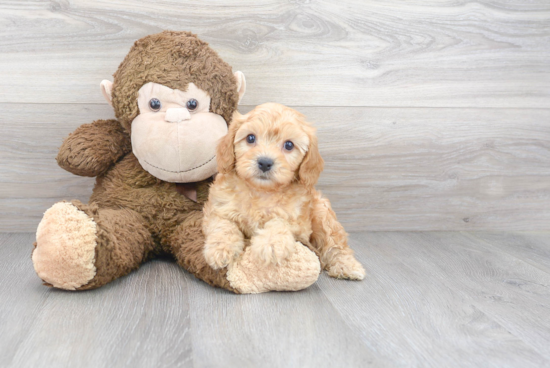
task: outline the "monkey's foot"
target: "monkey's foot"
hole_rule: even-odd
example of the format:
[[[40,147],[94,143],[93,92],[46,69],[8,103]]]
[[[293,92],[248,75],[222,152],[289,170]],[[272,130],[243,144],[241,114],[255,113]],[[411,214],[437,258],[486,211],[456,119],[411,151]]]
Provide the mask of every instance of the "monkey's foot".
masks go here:
[[[69,290],[73,290],[89,282],[96,274],[95,262],[96,234],[96,224],[92,218],[69,202],[59,202],[46,211],[38,227],[36,237],[37,242],[32,257],[35,270],[41,279],[55,287]]]
[[[305,246],[299,242],[295,242],[289,256],[277,264],[271,264],[267,265],[257,262],[255,257],[251,253],[251,247],[247,247],[241,257],[228,266],[227,278],[231,286],[243,294],[254,293],[258,293],[270,291],[295,291],[304,289],[315,283],[319,276],[321,269],[320,262],[317,256]]]

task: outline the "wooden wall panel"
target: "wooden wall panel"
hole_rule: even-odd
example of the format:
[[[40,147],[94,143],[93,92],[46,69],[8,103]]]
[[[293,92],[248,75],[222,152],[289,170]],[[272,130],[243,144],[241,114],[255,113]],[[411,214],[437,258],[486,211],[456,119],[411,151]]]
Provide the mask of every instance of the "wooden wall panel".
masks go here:
[[[248,0],[230,1],[140,1],[134,0],[104,1],[68,0],[47,1],[7,0],[0,3],[0,102],[53,103],[99,103],[98,82],[112,75],[134,41],[140,37],[166,29],[193,31],[209,42],[236,70],[242,70],[248,78],[249,92],[242,103],[250,105],[271,101],[297,106],[531,107],[548,108],[550,92],[550,2],[543,0],[529,1],[463,1],[457,0],[409,2],[360,0],[338,1],[329,0],[265,1]]]
[[[322,154],[327,163],[318,186],[331,200],[339,217],[349,231],[370,230],[450,230],[483,229],[518,230],[549,229],[550,219],[550,109],[530,109],[379,108],[298,107],[318,128]],[[79,125],[96,119],[113,117],[109,105],[67,104],[0,104],[6,124],[0,126],[0,219],[0,231],[34,231],[43,212],[56,201],[63,199],[88,199],[94,179],[77,177],[59,168],[54,159],[62,139]],[[244,106],[240,111],[247,112],[252,107]]]
[[[52,1],[4,0],[0,5],[0,184],[0,231],[34,231],[43,211],[62,198],[88,199],[94,179],[76,177],[58,168],[54,159],[62,139],[80,124],[114,115],[101,98],[98,82],[111,76],[135,40],[163,29],[191,30],[207,41],[236,69],[246,73],[248,85],[243,112],[260,103],[274,101],[296,107],[318,123],[322,152],[328,164],[318,186],[329,198],[348,230],[431,230],[496,229],[515,230],[548,229],[550,217],[550,47],[550,2],[542,0],[470,1],[454,0],[412,2],[359,0],[334,1],[284,0],[192,1],[110,1],[60,0]]]

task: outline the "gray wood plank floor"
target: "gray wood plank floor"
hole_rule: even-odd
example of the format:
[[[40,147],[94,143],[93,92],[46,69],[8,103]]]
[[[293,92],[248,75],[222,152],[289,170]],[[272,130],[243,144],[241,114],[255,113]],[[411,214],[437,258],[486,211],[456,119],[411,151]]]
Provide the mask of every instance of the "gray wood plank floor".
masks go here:
[[[213,288],[195,279],[169,260],[157,260],[147,263],[139,270],[98,290],[83,292],[67,292],[44,287],[34,273],[29,255],[34,234],[0,234],[0,366],[6,367],[323,367],[544,367],[550,364],[550,233],[440,232],[373,232],[351,234],[350,243],[368,271],[368,277],[360,283],[335,280],[322,275],[315,285],[301,292],[236,295]]]

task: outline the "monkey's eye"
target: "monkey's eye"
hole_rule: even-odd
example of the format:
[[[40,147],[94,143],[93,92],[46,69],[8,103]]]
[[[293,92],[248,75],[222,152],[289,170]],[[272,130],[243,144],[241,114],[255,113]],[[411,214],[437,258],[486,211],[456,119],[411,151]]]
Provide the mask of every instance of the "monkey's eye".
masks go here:
[[[188,110],[192,111],[196,109],[198,106],[198,101],[195,99],[191,99],[187,101],[186,105]]]
[[[286,141],[284,144],[284,149],[288,151],[292,151],[294,147],[294,146],[293,142],[289,141]]]
[[[161,103],[157,98],[153,98],[149,101],[149,105],[151,109],[151,110],[155,111],[159,111],[161,107]]]
[[[247,141],[247,143],[251,144],[255,143],[256,138],[254,134],[249,134],[246,139]]]

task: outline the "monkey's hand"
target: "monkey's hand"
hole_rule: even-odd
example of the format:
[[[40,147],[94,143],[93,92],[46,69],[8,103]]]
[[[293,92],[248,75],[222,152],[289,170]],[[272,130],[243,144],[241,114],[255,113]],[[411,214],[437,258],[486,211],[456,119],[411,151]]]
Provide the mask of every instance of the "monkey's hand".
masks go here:
[[[93,177],[101,174],[105,172],[120,158],[131,151],[131,142],[130,137],[123,129],[120,123],[116,120],[98,120],[90,124],[83,124],[67,137],[60,148],[56,159],[60,167],[76,175]]]

